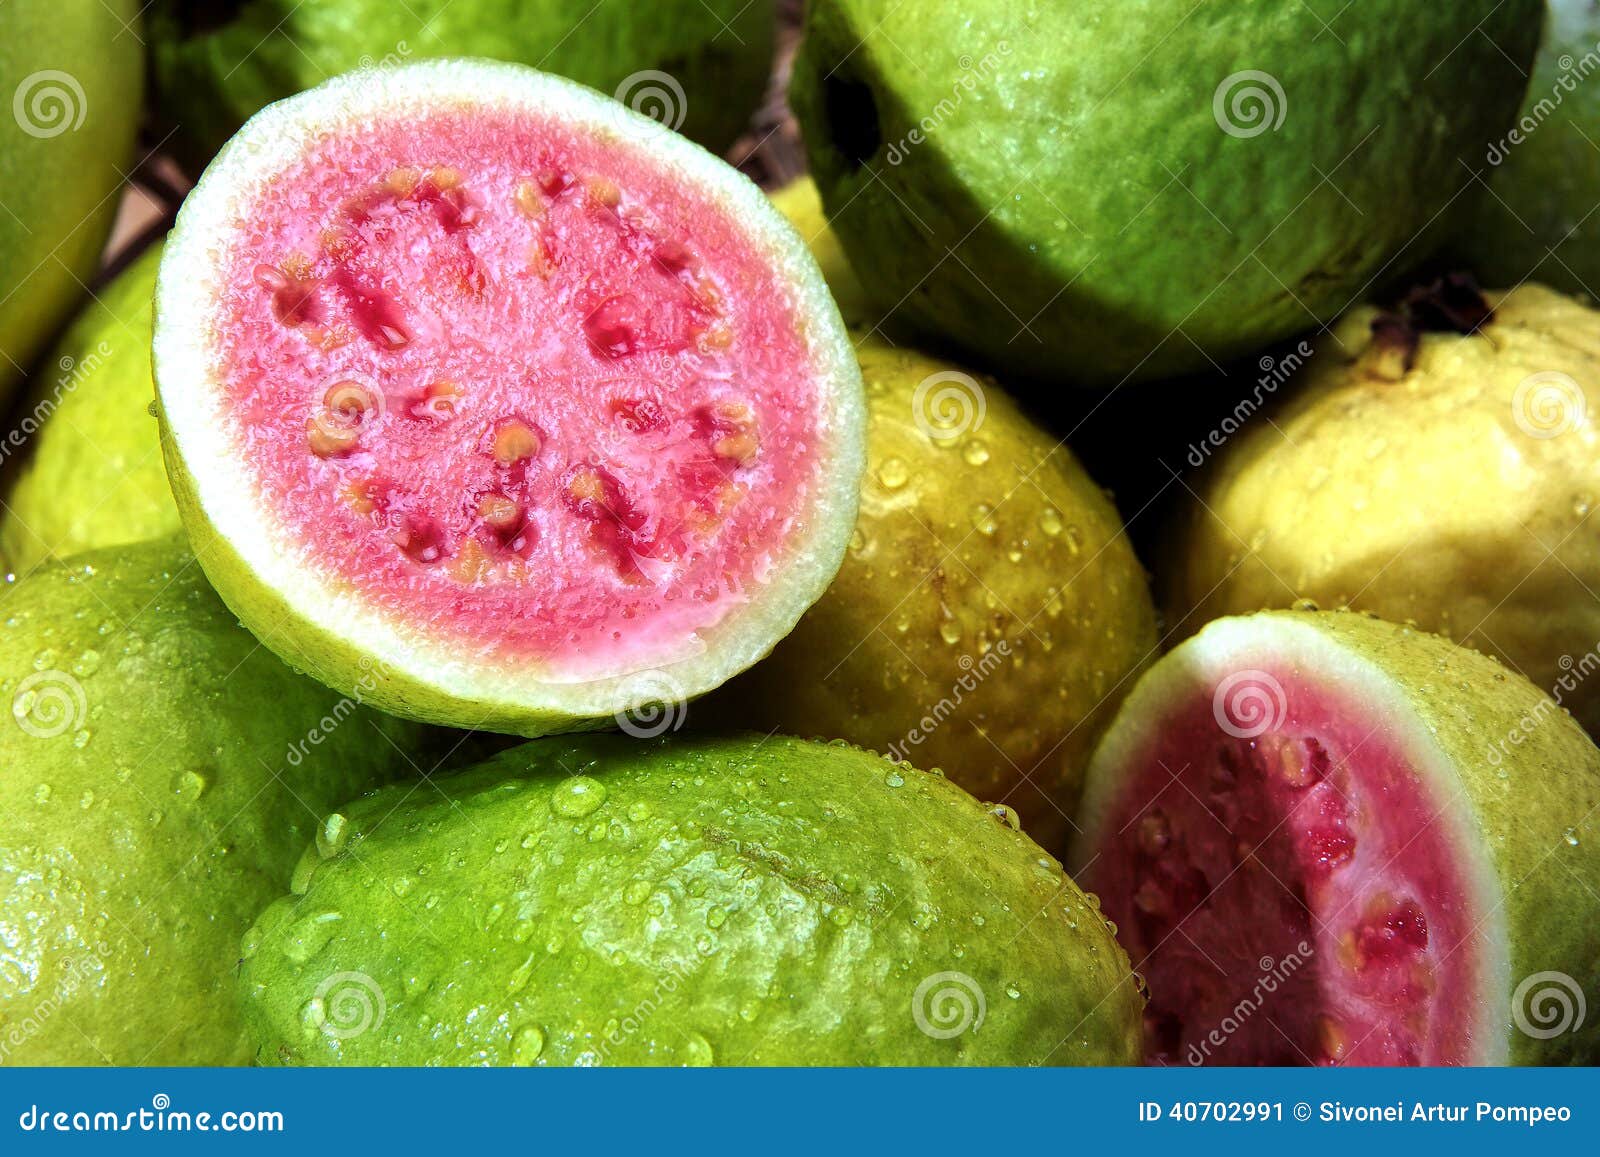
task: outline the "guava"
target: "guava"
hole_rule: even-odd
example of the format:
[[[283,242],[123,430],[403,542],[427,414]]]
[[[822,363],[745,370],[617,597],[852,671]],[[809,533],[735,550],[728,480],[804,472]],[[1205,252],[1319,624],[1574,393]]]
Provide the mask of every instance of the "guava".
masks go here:
[[[1600,680],[1588,680],[1600,639],[1600,535],[1591,512],[1600,500],[1600,471],[1594,415],[1600,411],[1600,312],[1538,285],[1484,297],[1458,281],[1417,294],[1403,311],[1358,308],[1319,344],[1283,388],[1287,402],[1225,440],[1195,482],[1157,571],[1170,620],[1190,632],[1212,618],[1312,600],[1325,608],[1346,605],[1421,626],[1495,654],[1562,702],[1590,729],[1600,728]]]
[[[1600,94],[1589,79],[1600,70],[1600,5],[1593,0],[1550,0],[1541,47],[1523,105],[1512,131],[1492,142],[1481,156],[1468,159],[1476,170],[1487,161],[1487,189],[1474,197],[1472,213],[1453,244],[1454,255],[1468,263],[1485,283],[1517,285],[1531,278],[1563,291],[1595,297],[1600,285],[1600,147]]]
[[[390,719],[291,673],[243,630],[207,586],[188,551],[176,539],[80,555],[67,563],[48,563],[0,597],[0,685],[10,709],[0,735],[0,1058],[7,1064],[212,1065],[249,1060],[234,978],[238,939],[280,887],[322,814],[344,798],[375,786],[404,765],[420,728]]]
[[[141,105],[144,57],[140,38],[139,5],[133,0],[64,4],[40,0],[10,0],[0,12],[0,171],[6,175],[5,210],[0,213],[0,389],[1,406],[74,308],[95,271],[118,204],[115,193],[132,158]]]
[[[156,296],[154,363],[168,472],[184,523],[215,586],[248,627],[293,665],[342,690],[373,668],[381,673],[369,701],[397,714],[430,722],[526,734],[608,723],[636,708],[700,695],[767,654],[837,573],[854,523],[864,459],[865,400],[851,345],[819,270],[793,229],[749,181],[693,144],[584,87],[519,66],[477,61],[436,61],[348,75],[263,110],[219,157],[186,200],[164,254]]]
[[[790,95],[828,216],[873,300],[936,341],[954,343],[991,368],[1047,381],[1106,386],[1198,370],[1335,318],[1374,281],[1426,256],[1473,173],[1468,166],[1511,122],[1538,44],[1542,0],[1475,0],[1447,5],[1320,0],[1198,5],[1189,0],[1076,0],[1072,3],[952,5],[940,0],[817,0],[809,5]]]
[[[804,240],[820,268],[847,325],[855,327],[868,323],[872,314],[859,280],[852,269],[823,209],[819,192],[810,177],[802,176],[769,194],[771,201],[785,216]]]
[[[1157,652],[1155,616],[1147,582],[1115,508],[1062,443],[1030,420],[992,379],[975,377],[948,362],[862,338],[856,348],[869,398],[868,466],[855,536],[838,578],[771,655],[690,716],[849,740],[943,772],[970,793],[1015,809],[1030,835],[1047,849],[1062,850],[1089,753],[1135,675]]]
[[[738,1065],[1125,1064],[1138,1060],[1142,994],[1098,907],[1025,835],[941,778],[856,748],[775,737],[633,740],[601,736],[527,743],[423,792],[380,790],[329,815],[295,875],[293,891],[267,908],[242,943],[240,981],[260,1064]]]
[[[6,453],[5,500],[0,512],[0,554],[17,574],[25,574],[46,557],[67,557],[84,551],[169,536],[181,528],[162,462],[157,425],[150,411],[154,396],[150,351],[153,295],[161,247],[147,250],[86,305],[33,378],[20,410],[14,415],[11,438],[0,444]]]
[[[658,0],[645,7],[617,0],[350,0],[286,6],[276,0],[197,6],[186,0],[155,0],[148,15],[157,116],[172,133],[169,147],[197,173],[247,119],[263,107],[349,70],[393,67],[430,58],[472,56],[526,64],[594,86],[720,153],[742,132],[765,91],[774,53],[774,17],[771,5],[740,0]]]
[[[1600,1020],[1585,1014],[1600,994],[1600,898],[1589,884],[1600,871],[1600,754],[1571,717],[1529,683],[1486,656],[1431,634],[1352,612],[1279,611],[1217,620],[1154,664],[1131,693],[1091,763],[1074,862],[1082,884],[1097,891],[1131,958],[1148,979],[1147,1058],[1158,1063],[1412,1065],[1593,1064],[1600,1056]]]

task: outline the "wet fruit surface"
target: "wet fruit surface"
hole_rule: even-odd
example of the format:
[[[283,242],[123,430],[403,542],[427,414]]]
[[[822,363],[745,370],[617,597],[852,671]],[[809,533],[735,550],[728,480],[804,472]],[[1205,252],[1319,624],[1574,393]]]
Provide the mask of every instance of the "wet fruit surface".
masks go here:
[[[527,743],[425,791],[378,792],[330,815],[286,895],[267,908],[242,944],[239,984],[264,1064],[752,1065],[799,1064],[1128,1064],[1137,1060],[1141,990],[1096,906],[1033,841],[942,778],[854,748],[774,736],[742,735],[713,739],[644,742],[617,735]]]
[[[786,292],[749,241],[714,206],[687,203],[647,160],[525,115],[478,113],[380,125],[316,147],[243,216],[218,321],[218,358],[233,410],[242,468],[255,473],[282,521],[316,552],[322,566],[382,606],[435,621],[471,644],[538,656],[713,626],[776,564],[810,488],[816,400]]]
[[[1432,797],[1379,722],[1344,699],[1275,671],[1225,683],[1194,697],[1168,718],[1122,789],[1107,824],[1120,833],[1084,875],[1085,885],[1097,891],[1153,993],[1146,1020],[1146,1055],[1159,1064],[1465,1064],[1473,1049],[1467,1013],[1478,978],[1472,944],[1482,915],[1464,904],[1467,887],[1440,800]]]

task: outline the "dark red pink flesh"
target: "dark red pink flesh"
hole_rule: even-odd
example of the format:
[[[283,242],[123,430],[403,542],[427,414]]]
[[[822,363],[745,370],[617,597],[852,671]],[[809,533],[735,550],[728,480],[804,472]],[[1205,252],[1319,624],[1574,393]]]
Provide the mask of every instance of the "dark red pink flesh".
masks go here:
[[[246,212],[228,259],[228,289],[218,307],[219,371],[234,413],[242,470],[252,472],[291,540],[335,578],[422,629],[516,658],[579,653],[592,659],[690,637],[738,607],[785,551],[813,484],[818,395],[788,289],[735,220],[688,195],[647,156],[523,114],[439,113],[417,120],[395,120],[320,140]]]
[[[1098,895],[1152,994],[1146,1018],[1147,1056],[1154,1064],[1466,1064],[1473,1059],[1477,953],[1470,943],[1485,913],[1476,911],[1443,806],[1412,769],[1380,712],[1288,672],[1254,672],[1186,700],[1153,727],[1150,739],[1122,780],[1081,881]],[[1255,713],[1237,695],[1253,682]],[[1227,713],[1242,703],[1248,708],[1238,720]]]

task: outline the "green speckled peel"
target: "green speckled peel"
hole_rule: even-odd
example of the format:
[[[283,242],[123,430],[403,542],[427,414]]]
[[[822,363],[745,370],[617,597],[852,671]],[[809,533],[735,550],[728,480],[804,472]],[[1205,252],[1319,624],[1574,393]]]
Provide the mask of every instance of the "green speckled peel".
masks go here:
[[[1373,282],[1425,257],[1443,213],[1480,165],[1484,145],[1509,125],[1537,45],[1543,0],[1468,0],[1450,5],[1420,5],[1403,0],[1273,0],[1220,4],[1175,0],[1007,0],[975,6],[936,0],[814,0],[790,92],[822,199],[856,270],[877,302],[936,340],[954,342],[997,370],[1102,386],[1199,369],[1331,319]]]
[[[1233,736],[1262,751],[1282,733],[1330,736],[1341,726],[1359,742],[1315,747],[1334,763],[1315,772],[1341,786],[1338,798],[1307,793],[1276,822],[1293,825],[1304,810],[1320,821],[1330,800],[1348,809],[1352,848],[1379,838],[1389,842],[1365,861],[1335,850],[1330,868],[1309,870],[1304,880],[1276,871],[1275,899],[1303,886],[1312,918],[1304,934],[1315,946],[1304,975],[1314,978],[1287,1014],[1342,1018],[1371,979],[1368,956],[1405,958],[1403,923],[1371,928],[1363,914],[1415,897],[1427,919],[1414,975],[1418,1020],[1405,1022],[1426,1048],[1446,1033],[1465,1043],[1451,1064],[1593,1064],[1600,1056],[1600,1022],[1591,1013],[1600,990],[1600,898],[1584,883],[1600,876],[1600,753],[1573,719],[1531,684],[1487,657],[1434,635],[1352,612],[1277,611],[1217,620],[1153,666],[1130,695],[1091,764],[1082,819],[1085,832],[1072,857],[1087,885],[1104,889],[1108,914],[1135,929],[1143,919],[1111,896],[1135,896],[1131,909],[1153,912],[1165,857],[1195,835],[1173,819],[1160,833],[1118,809],[1150,807],[1150,799],[1127,799],[1139,769],[1175,725],[1188,705],[1210,725],[1185,743],[1185,758],[1202,768],[1193,790],[1230,792],[1252,772],[1245,765],[1222,787],[1206,785],[1208,748]],[[1439,838],[1459,888],[1446,894],[1426,884],[1431,865],[1410,880],[1384,876],[1414,842]],[[1243,862],[1224,879],[1210,879],[1179,927],[1197,938],[1223,893],[1267,857],[1268,842],[1245,845]],[[1426,1019],[1434,982],[1452,961],[1470,960],[1475,973],[1454,1017]],[[1257,976],[1253,928],[1274,922],[1270,908],[1260,908],[1232,931],[1244,962],[1225,981],[1244,996]],[[1414,781],[1431,804],[1400,829],[1381,834],[1386,816],[1400,810]],[[1163,1002],[1161,948],[1148,961],[1153,1011]],[[1112,883],[1135,844],[1143,858],[1132,883]],[[1334,1034],[1322,1037],[1334,1060],[1362,1043]],[[1586,994],[1587,1019],[1576,1015],[1579,992]],[[1459,938],[1440,933],[1453,918]]]
[[[131,0],[61,4],[46,0],[9,0],[0,16],[0,97],[0,173],[5,173],[5,210],[0,212],[0,405],[9,400],[11,390],[72,311],[96,268],[119,201],[116,194],[134,147],[143,90],[143,53],[138,31],[140,5]]]
[[[420,729],[378,715],[292,673],[243,630],[207,586],[192,557],[175,540],[79,556],[68,565],[48,564],[0,598],[0,686],[9,711],[0,725],[0,1029],[0,1061],[6,1064],[207,1065],[241,1063],[249,1058],[233,987],[238,938],[283,881],[323,809],[387,779],[413,748]]]
[[[1475,168],[1488,161],[1488,190],[1476,196],[1471,217],[1456,236],[1455,254],[1470,265],[1484,284],[1517,286],[1529,277],[1570,293],[1600,294],[1600,165],[1600,85],[1594,82],[1600,59],[1600,4],[1592,0],[1549,0],[1543,43],[1517,123],[1517,136],[1506,135],[1473,161]]]
[[[944,780],[850,747],[753,737],[641,743],[618,737],[555,738],[524,745],[425,790],[383,789],[330,815],[294,877],[295,893],[270,906],[244,941],[241,981],[262,1064],[801,1064],[1123,1064],[1136,1060],[1142,999],[1125,957],[1093,903],[1032,842]]]
[[[23,433],[36,424],[38,428],[15,453],[6,482],[5,507],[0,513],[0,553],[16,573],[25,574],[46,557],[64,558],[83,551],[149,540],[178,532],[180,523],[163,466],[156,418],[149,412],[155,398],[150,357],[152,299],[161,250],[158,244],[142,255],[85,307],[35,377],[17,420]]]
[[[629,0],[338,0],[288,6],[269,0],[227,5],[228,14],[193,14],[197,6],[176,0],[156,0],[149,17],[157,113],[174,130],[173,149],[197,172],[238,128],[262,107],[344,72],[445,56],[475,56],[526,64],[568,77],[612,95],[625,86],[624,99],[715,151],[725,149],[742,130],[765,90],[773,45],[772,6],[743,0],[656,0],[644,8]]]

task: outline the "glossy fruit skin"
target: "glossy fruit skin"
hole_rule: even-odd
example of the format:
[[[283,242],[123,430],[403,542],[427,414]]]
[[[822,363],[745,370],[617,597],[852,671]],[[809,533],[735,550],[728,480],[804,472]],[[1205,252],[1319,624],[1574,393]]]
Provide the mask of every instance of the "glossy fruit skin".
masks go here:
[[[1471,267],[1484,284],[1515,285],[1531,279],[1568,293],[1593,295],[1600,287],[1600,220],[1591,212],[1600,200],[1600,153],[1594,146],[1600,127],[1600,89],[1589,82],[1600,58],[1600,4],[1592,0],[1548,0],[1548,12],[1540,51],[1516,125],[1518,136],[1501,138],[1486,153],[1488,190],[1475,198],[1470,216],[1453,241],[1451,256]],[[1472,158],[1476,169],[1484,158]]]
[[[1198,7],[1184,0],[1131,5],[1115,0],[953,6],[942,0],[819,0],[811,5],[790,97],[804,131],[812,171],[845,249],[878,305],[1003,375],[1102,388],[1202,369],[1336,317],[1372,283],[1426,256],[1440,229],[1435,220],[1471,177],[1457,157],[1474,157],[1510,123],[1537,45],[1542,0],[1473,0],[1444,7],[1384,0],[1345,7],[1288,0]]]
[[[1311,600],[1324,607],[1350,606],[1441,633],[1496,655],[1556,697],[1592,731],[1600,725],[1600,680],[1587,678],[1600,637],[1600,607],[1591,593],[1600,581],[1600,532],[1590,511],[1600,498],[1594,417],[1600,410],[1600,312],[1537,285],[1526,285],[1506,295],[1489,294],[1497,313],[1477,334],[1423,333],[1408,371],[1370,330],[1375,310],[1355,310],[1308,358],[1268,423],[1257,416],[1223,444],[1198,478],[1159,567],[1162,601],[1179,633],[1193,632],[1211,618]]]
[[[630,4],[569,0],[342,0],[294,6],[291,12],[267,0],[236,4],[222,17],[181,0],[156,0],[149,17],[157,114],[174,131],[173,150],[197,173],[247,119],[264,106],[344,72],[444,56],[475,56],[526,64],[563,75],[619,97],[718,152],[728,147],[742,130],[765,90],[773,50],[774,20],[771,5],[730,0],[663,0],[643,9]]]
[[[405,1064],[690,1065],[1131,1063],[1137,1056],[1142,995],[1098,910],[1032,842],[943,779],[853,748],[775,737],[640,740],[600,736],[537,740],[423,792],[381,791],[342,808],[295,874],[294,893],[269,906],[243,943],[240,980],[262,1064]],[[944,1034],[921,1031],[919,1016]]]
[[[807,245],[821,270],[843,318],[848,326],[857,327],[869,324],[872,313],[865,294],[824,211],[816,184],[807,176],[801,176],[769,194],[771,201],[793,225]]]
[[[0,76],[4,82],[5,111],[0,114],[0,172],[6,174],[5,211],[0,213],[0,403],[4,403],[83,296],[83,286],[92,280],[116,211],[122,175],[132,161],[143,92],[144,61],[140,35],[140,5],[133,0],[11,1],[0,12]]]
[[[21,576],[49,557],[65,558],[84,551],[145,541],[177,533],[181,526],[162,462],[157,424],[151,410],[154,400],[150,350],[153,290],[162,247],[153,245],[84,307],[34,378],[20,410],[23,431],[34,430],[6,465],[4,510],[0,512],[0,556]]]
[[[975,377],[951,363],[857,334],[857,351],[869,399],[868,465],[855,537],[839,577],[772,654],[708,702],[690,708],[691,719],[848,740],[943,772],[978,798],[1014,808],[1030,836],[1053,852],[1064,846],[1089,753],[1136,675],[1158,650],[1155,615],[1146,578],[1115,507],[1063,444],[1029,419],[993,379]]]
[[[217,1065],[249,1060],[234,985],[238,938],[264,903],[277,893],[323,808],[389,779],[415,748],[419,728],[383,717],[292,673],[243,630],[207,586],[187,549],[173,540],[80,555],[69,564],[47,563],[1,599],[0,666],[9,713],[0,740],[0,938],[6,960],[0,992],[0,1046],[5,1064]]]
[[[1439,818],[1458,835],[1461,859],[1479,885],[1463,900],[1484,914],[1473,945],[1486,977],[1481,998],[1486,1029],[1478,1064],[1594,1064],[1600,1057],[1600,1019],[1570,1019],[1554,1033],[1537,1001],[1576,987],[1592,995],[1600,983],[1600,897],[1580,884],[1600,873],[1600,751],[1570,716],[1530,683],[1483,654],[1421,630],[1348,611],[1272,611],[1217,620],[1150,668],[1126,701],[1092,762],[1082,816],[1084,830],[1067,862],[1081,871],[1104,840],[1129,838],[1104,827],[1103,816],[1131,754],[1160,722],[1167,704],[1188,685],[1192,671],[1224,666],[1269,675],[1282,663],[1300,675],[1320,672],[1343,692],[1369,697],[1373,725],[1401,738],[1414,758],[1414,771],[1443,806]]]

